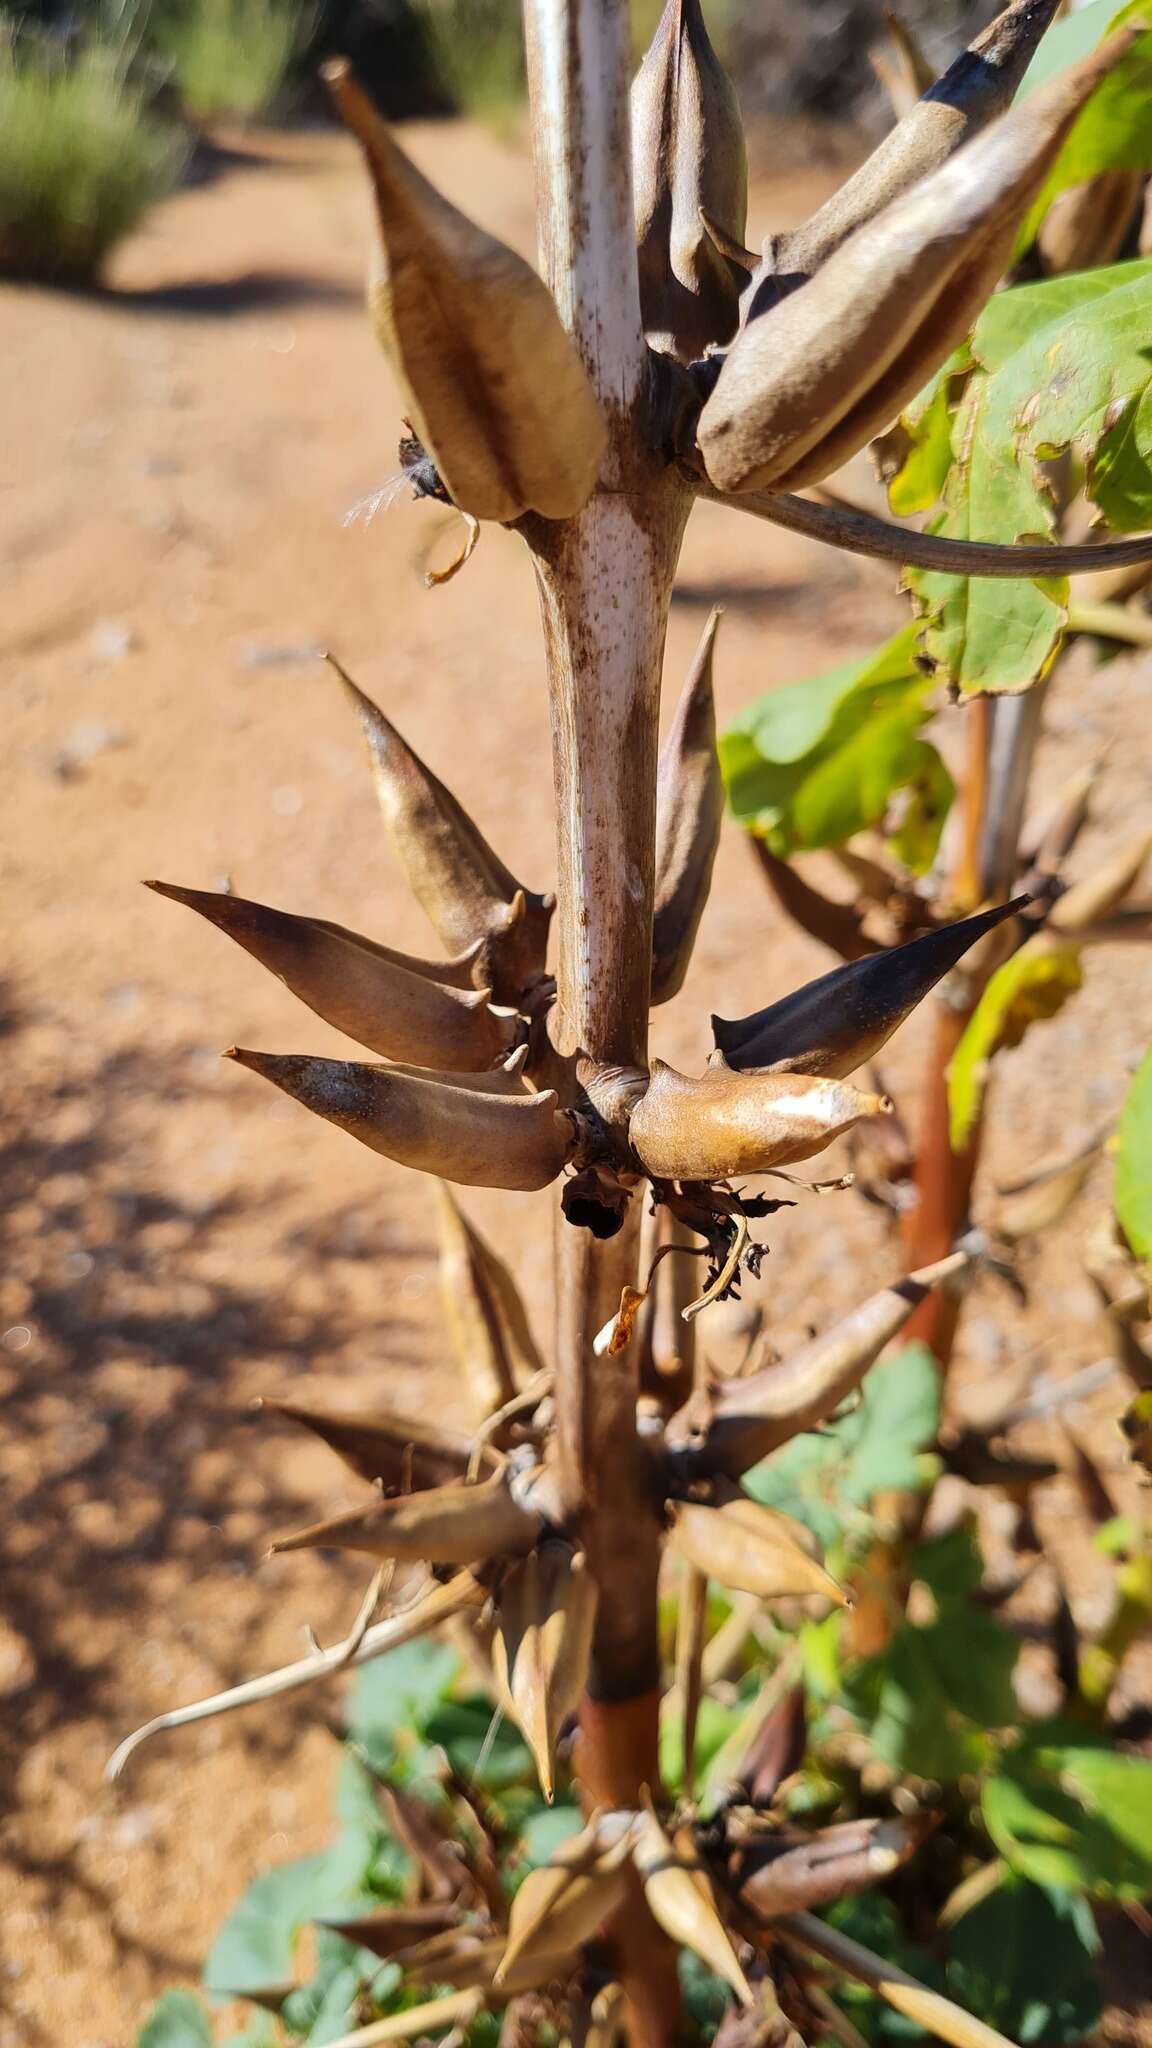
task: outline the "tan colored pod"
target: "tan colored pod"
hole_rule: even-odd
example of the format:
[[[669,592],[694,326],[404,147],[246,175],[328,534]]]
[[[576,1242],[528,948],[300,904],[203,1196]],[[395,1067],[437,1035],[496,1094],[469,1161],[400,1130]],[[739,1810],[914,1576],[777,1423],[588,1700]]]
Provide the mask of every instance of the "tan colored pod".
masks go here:
[[[578,1703],[587,1675],[597,1603],[597,1591],[582,1553],[572,1551],[566,1544],[549,1541],[507,1573],[499,1591],[492,1660],[503,1698],[531,1749],[546,1799],[550,1804],[554,1796],[554,1755],[561,1728]]]
[[[443,1180],[437,1185],[442,1299],[455,1353],[470,1387],[480,1416],[487,1416],[514,1396],[522,1384],[542,1370],[543,1362],[535,1344],[521,1298],[509,1270],[469,1220]]]
[[[679,1829],[673,1843],[652,1811],[640,1816],[632,1859],[643,1883],[646,1901],[655,1919],[674,1942],[696,1954],[729,1985],[744,2005],[752,2004],[752,1992],[718,1912],[712,1887],[689,1830]]]
[[[433,1424],[393,1414],[336,1412],[287,1401],[263,1399],[259,1407],[301,1424],[328,1445],[359,1478],[388,1487],[431,1488],[465,1477],[473,1449],[472,1439],[463,1432],[450,1431]]]
[[[1016,231],[1083,105],[1102,78],[1131,46],[1135,31],[1122,30],[1108,37],[1097,50],[994,122],[935,171],[851,234],[807,283],[742,327],[700,418],[697,439],[709,481],[720,490],[797,489],[830,474],[892,420],[964,337],[1009,260]]]
[[[479,1071],[493,1067],[513,1049],[516,1035],[515,1017],[492,1010],[484,990],[461,989],[438,983],[388,957],[350,931],[279,911],[241,897],[150,883],[159,892],[198,911],[264,965],[319,1016],[366,1047],[391,1059],[417,1062],[425,1067]]]
[[[711,613],[658,761],[651,1002],[656,1005],[671,998],[682,986],[709,891],[723,814],[724,792],[717,750],[713,678],[713,657],[716,632],[723,612],[717,608]]]
[[[540,1535],[540,1518],[514,1497],[503,1475],[499,1473],[477,1484],[454,1483],[390,1499],[329,1519],[277,1540],[270,1548],[277,1553],[312,1548],[350,1549],[381,1557],[437,1564],[471,1564],[497,1557],[527,1553]]]
[[[235,1047],[226,1055],[265,1078],[303,1105],[383,1155],[405,1165],[466,1185],[537,1191],[558,1178],[573,1146],[573,1130],[551,1091],[515,1097],[446,1085],[433,1076],[424,1080],[380,1066],[292,1055],[278,1056]]]
[[[627,1887],[627,1867],[638,1817],[630,1812],[595,1816],[583,1829],[560,1844],[547,1863],[529,1872],[511,1902],[507,1948],[496,1975],[497,1984],[506,1984],[517,1966],[531,1963],[535,1956],[562,1954],[579,1949],[624,1900]]]
[[[1152,833],[1144,832],[1126,845],[1111,860],[1071,887],[1054,904],[1048,919],[1049,928],[1069,937],[1086,936],[1097,921],[1106,917],[1120,905],[1134,886],[1152,850]]]
[[[361,145],[375,192],[382,255],[368,294],[378,336],[404,390],[414,426],[456,505],[476,518],[510,522],[528,510],[556,520],[578,512],[594,488],[606,440],[604,422],[583,366],[545,285],[525,261],[452,207],[406,158],[343,61],[325,65],[324,74],[337,108]]]
[[[418,756],[374,702],[333,662],[362,725],[384,821],[414,894],[450,953],[469,953],[475,986],[490,988],[499,1002],[514,1002],[544,971],[547,934],[555,899],[525,890],[495,853],[456,798]]]
[[[743,129],[736,93],[708,38],[699,0],[668,0],[633,85],[631,99],[633,181],[642,319],[649,345],[686,363],[729,339],[737,325],[739,292],[746,276],[719,250],[717,237],[742,245],[747,211],[747,165]]]
[[[1115,262],[1142,201],[1146,174],[1138,170],[1120,169],[1106,172],[1058,194],[1045,215],[1036,240],[1045,274],[1051,277]]]
[[[631,1115],[628,1138],[645,1170],[659,1179],[711,1181],[783,1167],[817,1154],[861,1118],[890,1110],[886,1097],[863,1092],[844,1081],[792,1074],[736,1074],[715,1058],[703,1077],[690,1078],[655,1060],[648,1090]]]
[[[730,1589],[767,1600],[821,1596],[839,1605],[846,1605],[846,1596],[799,1540],[807,1533],[786,1517],[744,1496],[716,1507],[693,1503],[675,1504],[670,1545],[698,1571]]]

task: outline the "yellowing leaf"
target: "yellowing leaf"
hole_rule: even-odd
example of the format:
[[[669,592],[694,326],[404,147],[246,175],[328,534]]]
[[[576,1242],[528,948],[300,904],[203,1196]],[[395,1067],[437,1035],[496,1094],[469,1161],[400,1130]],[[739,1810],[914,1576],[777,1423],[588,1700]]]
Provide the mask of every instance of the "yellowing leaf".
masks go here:
[[[948,1070],[950,1140],[953,1150],[962,1150],[979,1116],[991,1058],[999,1048],[1017,1046],[1033,1023],[1053,1018],[1082,983],[1079,948],[1036,935],[993,975],[964,1033]]]

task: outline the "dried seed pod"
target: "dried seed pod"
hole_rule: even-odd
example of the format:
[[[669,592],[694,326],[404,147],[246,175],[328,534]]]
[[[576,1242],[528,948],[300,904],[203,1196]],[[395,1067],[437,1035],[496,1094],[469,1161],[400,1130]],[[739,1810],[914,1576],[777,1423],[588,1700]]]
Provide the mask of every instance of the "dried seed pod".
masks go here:
[[[1106,917],[1119,906],[1135,884],[1152,849],[1152,833],[1145,832],[1138,836],[1092,874],[1072,886],[1055,903],[1048,917],[1048,927],[1068,937],[1079,937],[1087,934],[1093,924]]]
[[[818,1595],[844,1606],[847,1598],[800,1540],[807,1532],[787,1517],[743,1496],[716,1508],[693,1503],[675,1503],[669,1544],[699,1571],[736,1592],[744,1592],[765,1600]]]
[[[1017,228],[1080,110],[1102,77],[1130,49],[1135,30],[1123,30],[962,147],[950,160],[853,232],[805,284],[742,327],[699,420],[698,443],[709,481],[720,490],[795,490],[830,474],[892,420],[966,334],[1009,259]]]
[[[712,1016],[713,1035],[723,1060],[734,1070],[752,1073],[797,1073],[842,1078],[872,1058],[898,1027],[979,938],[1027,905],[1029,897],[1021,896],[1006,904],[951,924],[905,944],[844,965],[747,1018],[732,1020]]]
[[[513,1899],[510,1912],[508,1942],[496,1976],[497,1984],[506,1984],[518,1964],[529,1964],[538,1956],[564,1955],[580,1948],[623,1901],[627,1887],[627,1866],[638,1817],[627,1812],[597,1816],[581,1831],[560,1844],[547,1863],[530,1872]]]
[[[351,1511],[277,1540],[270,1548],[277,1553],[313,1548],[350,1549],[382,1557],[438,1564],[469,1564],[497,1557],[527,1554],[539,1536],[540,1517],[513,1495],[502,1473],[476,1484],[455,1483],[371,1504],[367,1508]]]
[[[1059,0],[1015,0],[978,35],[854,173],[802,227],[778,239],[766,258],[783,278],[809,277],[853,231],[876,216],[891,201],[939,168],[964,144],[1008,109],[1045,31],[1057,13]]]
[[[689,1829],[678,1830],[673,1843],[651,1810],[640,1817],[632,1857],[643,1883],[646,1902],[659,1925],[679,1945],[692,1951],[729,1985],[744,2005],[752,2003],[752,1992],[718,1912],[712,1888]]]
[[[714,1181],[740,1174],[768,1171],[816,1155],[862,1116],[884,1113],[891,1106],[882,1096],[864,1093],[842,1081],[790,1074],[737,1074],[716,1060],[700,1078],[689,1078],[656,1060],[648,1090],[629,1120],[629,1140],[646,1171],[658,1179]]]
[[[660,756],[658,765],[651,1002],[656,1005],[674,996],[682,986],[710,886],[723,812],[724,794],[717,747],[712,675],[715,636],[722,613],[718,607],[711,613]]]
[[[343,62],[326,64],[323,72],[340,115],[362,146],[375,194],[382,257],[368,292],[378,338],[400,382],[418,435],[457,506],[477,518],[508,522],[530,510],[550,519],[570,518],[584,505],[595,483],[606,440],[604,422],[579,356],[542,281],[522,259],[451,206],[406,158]]]
[[[417,1062],[424,1067],[477,1071],[492,1067],[512,1050],[518,1032],[514,1015],[490,1008],[487,991],[443,985],[404,965],[353,932],[309,918],[291,915],[243,898],[152,882],[150,888],[199,912],[256,958],[325,1021],[386,1058]]]
[[[498,858],[454,796],[424,764],[380,710],[334,663],[361,721],[384,819],[410,885],[448,950],[472,953],[475,985],[490,988],[498,1001],[512,1003],[543,974],[548,927],[555,899],[527,892]]]
[[[859,905],[828,898],[814,888],[800,873],[795,865],[774,855],[762,839],[747,834],[747,842],[775,899],[793,922],[846,961],[860,959],[882,951],[880,945],[865,934],[863,913]]]
[[[1058,194],[1043,219],[1036,239],[1045,274],[1051,276],[1108,265],[1117,258],[1141,203],[1145,180],[1143,171],[1121,169],[1104,172]]]
[[[453,1900],[441,1900],[413,1906],[387,1906],[357,1917],[345,1919],[318,1916],[314,1923],[383,1959],[387,1959],[426,1938],[453,1932],[460,1910]]]
[[[738,1476],[798,1434],[824,1421],[859,1384],[886,1345],[897,1335],[932,1288],[969,1270],[973,1261],[967,1252],[955,1252],[870,1297],[826,1332],[781,1363],[740,1379],[723,1380],[710,1391],[711,1415],[698,1448],[701,1470]],[[669,1448],[691,1444],[698,1434],[690,1406],[668,1423]]]
[[[687,363],[735,332],[743,274],[725,257],[700,217],[706,213],[719,236],[742,245],[747,207],[747,166],[743,130],[736,93],[710,42],[698,0],[668,0],[632,88],[631,107],[633,179],[642,321],[650,345]]]
[[[432,1075],[426,1081],[377,1066],[292,1055],[278,1056],[233,1047],[226,1056],[262,1075],[291,1097],[379,1153],[400,1163],[466,1185],[538,1190],[558,1177],[574,1143],[572,1124],[556,1109],[557,1099],[551,1090],[519,1098],[447,1085]]]
[[[466,1217],[446,1183],[438,1182],[441,1293],[454,1349],[471,1388],[477,1410],[485,1417],[513,1397],[522,1383],[544,1369],[519,1292],[509,1270]]]
[[[493,1664],[505,1703],[523,1733],[535,1760],[544,1796],[550,1804],[554,1796],[553,1758],[560,1731],[585,1687],[598,1596],[583,1555],[555,1542],[544,1545],[506,1575],[499,1592],[496,1632],[492,1644]]]
[[[867,1819],[834,1824],[782,1848],[778,1836],[741,1848],[730,1867],[730,1880],[741,1901],[763,1921],[783,1914],[826,1907],[846,1895],[885,1881],[917,1851],[935,1824],[935,1816],[919,1816],[886,1820]]]
[[[416,1985],[449,1983],[460,1989],[472,1986],[491,1992],[505,1947],[503,1936],[483,1936],[467,1927],[457,1927],[446,1935],[427,1940],[407,1951],[398,1951],[393,1958],[403,1970],[406,1981]],[[555,1981],[567,1981],[578,1963],[578,1954],[574,1951],[562,1955],[538,1951],[517,1960],[500,1982],[501,1993],[509,1996]]]
[[[281,1400],[263,1399],[259,1406],[303,1425],[328,1445],[359,1478],[391,1488],[410,1486],[421,1490],[464,1478],[473,1451],[472,1440],[467,1434],[392,1414],[331,1412]],[[495,1455],[487,1452],[486,1463]]]

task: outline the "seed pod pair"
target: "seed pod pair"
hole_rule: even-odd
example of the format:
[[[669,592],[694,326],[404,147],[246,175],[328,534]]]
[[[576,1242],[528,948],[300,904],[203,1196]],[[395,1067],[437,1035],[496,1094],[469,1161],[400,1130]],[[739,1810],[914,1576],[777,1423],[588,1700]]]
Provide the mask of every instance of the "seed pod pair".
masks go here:
[[[227,1056],[265,1077],[284,1092],[375,1151],[400,1163],[466,1185],[538,1190],[558,1178],[574,1143],[572,1124],[558,1109],[555,1092],[511,1095],[446,1083],[432,1074],[424,1078],[378,1066],[293,1055],[277,1056],[234,1047]]]
[[[1096,51],[978,134],[944,164],[856,229],[797,291],[748,320],[732,347],[698,424],[698,444],[709,481],[720,490],[797,489],[826,477],[891,422],[967,332],[1009,260],[1015,233],[1081,108],[1102,77],[1130,49],[1135,30],[1113,33]]]
[[[718,608],[710,614],[658,764],[651,1002],[656,1005],[673,997],[682,986],[710,887],[724,806],[723,785],[717,750],[713,679],[714,638],[722,615]]]
[[[691,1951],[729,1985],[743,2004],[752,2004],[752,1992],[717,1909],[712,1885],[699,1856],[691,1830],[681,1827],[670,1840],[653,1811],[649,1810],[639,1817],[632,1857],[643,1883],[646,1902],[656,1921],[678,1945]]]
[[[450,953],[469,956],[474,986],[489,988],[498,1002],[513,1004],[544,972],[547,932],[555,899],[526,891],[492,850],[462,806],[403,739],[393,724],[335,663],[362,726],[385,822],[412,890]]]
[[[728,1066],[744,1073],[793,1073],[842,1078],[874,1056],[923,999],[978,939],[1026,906],[1030,898],[1022,895],[1009,903],[952,924],[906,944],[845,964],[754,1015],[738,1020],[711,1018],[716,1045]]]
[[[628,1140],[646,1171],[655,1178],[711,1182],[742,1174],[765,1172],[816,1155],[860,1118],[891,1110],[886,1098],[860,1091],[845,1082],[806,1075],[734,1073],[717,1056],[703,1076],[694,1079],[655,1060],[648,1090],[631,1115]]]
[[[533,1339],[521,1298],[509,1270],[466,1217],[446,1184],[438,1183],[441,1295],[455,1353],[470,1386],[479,1415],[487,1416],[514,1396],[523,1382],[542,1370],[542,1361]]]
[[[697,1570],[736,1592],[743,1592],[765,1600],[817,1595],[844,1606],[847,1597],[804,1546],[802,1530],[790,1519],[740,1494],[717,1507],[681,1502],[674,1506],[670,1546]]]
[[[739,291],[746,275],[721,251],[726,241],[742,247],[747,207],[747,167],[743,129],[735,91],[708,38],[699,0],[669,0],[633,85],[631,105],[633,180],[642,322],[651,347],[687,363],[730,337],[737,325]]]
[[[550,1804],[554,1796],[554,1755],[561,1728],[584,1691],[598,1596],[583,1555],[560,1543],[549,1541],[508,1572],[499,1592],[496,1632],[492,1644],[493,1663],[503,1699],[523,1733],[534,1758],[545,1798]]]
[[[491,1558],[526,1554],[538,1538],[541,1518],[514,1496],[502,1472],[477,1484],[454,1483],[374,1503],[365,1509],[353,1510],[278,1540],[271,1547],[277,1553],[313,1548],[350,1549],[381,1557],[437,1564],[472,1564]]]
[[[543,282],[523,260],[452,207],[406,159],[343,62],[325,66],[326,79],[341,116],[362,147],[374,188],[381,241],[380,263],[368,293],[378,337],[400,382],[418,435],[457,506],[476,518],[510,522],[529,510],[555,520],[573,516],[594,487],[607,434],[582,362]]]
[[[582,1946],[623,1901],[627,1886],[627,1868],[638,1817],[631,1812],[595,1816],[580,1832],[560,1844],[547,1863],[530,1872],[512,1900],[507,1947],[495,1978],[503,1986],[518,1963],[529,1964],[539,1957],[568,1957]]]
[[[518,1028],[512,1011],[491,1008],[487,991],[437,980],[434,964],[404,958],[335,924],[285,913],[243,898],[150,882],[157,892],[194,909],[241,945],[325,1021],[386,1058],[430,1068],[481,1072],[509,1055],[515,1044]]]

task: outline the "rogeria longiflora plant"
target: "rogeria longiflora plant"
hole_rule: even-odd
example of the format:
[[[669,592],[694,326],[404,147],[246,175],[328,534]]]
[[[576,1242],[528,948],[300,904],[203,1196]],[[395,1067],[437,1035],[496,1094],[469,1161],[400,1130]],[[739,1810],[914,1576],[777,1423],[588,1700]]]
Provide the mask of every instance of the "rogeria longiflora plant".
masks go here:
[[[752,1017],[722,1024],[705,1072],[688,1076],[648,1057],[648,1008],[680,987],[709,886],[721,810],[707,634],[659,761],[656,735],[666,617],[681,537],[697,494],[788,520],[798,502],[779,494],[820,480],[887,425],[964,336],[1010,260],[1015,234],[1080,110],[1132,40],[1124,30],[1013,110],[1012,96],[1057,0],[1016,0],[813,220],[747,254],[745,149],[733,91],[709,43],[697,0],[671,0],[629,94],[628,17],[615,0],[527,0],[527,40],[542,276],[447,203],[407,159],[343,64],[328,67],[332,97],[363,149],[379,222],[372,316],[407,403],[406,459],[417,488],[522,535],[540,588],[557,798],[556,897],[523,886],[385,714],[348,682],[390,833],[442,953],[417,960],[330,923],[169,886],[375,1056],[367,1063],[237,1050],[232,1057],[362,1143],[445,1184],[496,1186],[559,1197],[556,1349],[539,1354],[505,1268],[442,1188],[447,1274],[484,1420],[472,1439],[408,1420],[291,1410],[378,1488],[351,1512],[280,1539],[279,1548],[348,1548],[382,1561],[362,1618],[346,1642],[232,1693],[164,1717],[165,1727],[291,1688],[449,1623],[477,1631],[499,1700],[520,1725],[550,1793],[557,1741],[567,1737],[587,1824],[505,1904],[492,1883],[457,1952],[442,1926],[432,1979],[461,1993],[366,2029],[365,2043],[450,2024],[478,2006],[507,2009],[510,2041],[526,1995],[566,2039],[666,2048],[684,2035],[676,1951],[694,1949],[731,1988],[723,2042],[775,2041],[834,2025],[797,1956],[819,1954],[956,2042],[977,2038],[965,2015],[811,1917],[807,1910],[891,1873],[923,1836],[924,1816],[852,1824],[782,1866],[746,1808],[708,1818],[671,1806],[660,1784],[658,1578],[667,1561],[680,1583],[679,1666],[690,1760],[710,1579],[755,1599],[839,1596],[801,1530],[742,1491],[741,1474],[841,1404],[929,1290],[963,1273],[964,1250],[872,1294],[841,1324],[777,1367],[724,1383],[695,1364],[695,1323],[761,1256],[752,1230],[778,1203],[744,1184],[811,1158],[884,1102],[852,1076],[977,936],[1019,907],[1009,903],[887,955],[852,963]],[[832,533],[846,545],[998,576],[1148,558],[1152,540],[1062,552],[933,540],[867,522]],[[404,1607],[378,1615],[395,1562],[406,1570]]]

